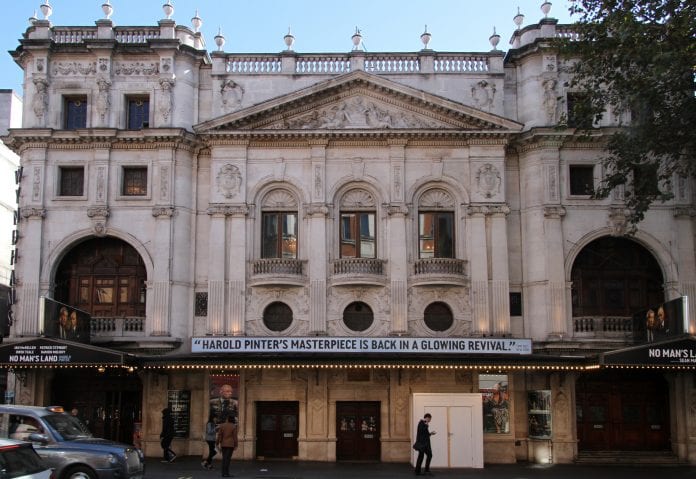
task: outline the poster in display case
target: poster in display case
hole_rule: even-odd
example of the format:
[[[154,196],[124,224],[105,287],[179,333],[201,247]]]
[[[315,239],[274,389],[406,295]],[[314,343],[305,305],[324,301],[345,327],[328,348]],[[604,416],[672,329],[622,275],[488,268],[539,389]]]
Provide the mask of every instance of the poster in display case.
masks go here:
[[[551,390],[535,390],[528,392],[528,410],[529,432],[529,437],[539,439],[551,439],[552,431]]]

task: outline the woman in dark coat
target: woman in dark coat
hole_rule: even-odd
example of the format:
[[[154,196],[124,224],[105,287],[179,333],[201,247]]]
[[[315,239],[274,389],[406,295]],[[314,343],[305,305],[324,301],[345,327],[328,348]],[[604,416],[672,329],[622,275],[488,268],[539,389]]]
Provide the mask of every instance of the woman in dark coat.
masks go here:
[[[430,474],[430,465],[432,457],[432,451],[431,447],[430,436],[436,432],[429,432],[429,423],[432,417],[430,413],[426,413],[423,418],[419,422],[417,430],[416,440],[413,447],[418,451],[418,455],[415,468],[415,474],[417,475]],[[421,469],[424,457],[426,457],[425,467],[423,471]]]
[[[163,450],[163,462],[173,462],[177,457],[173,450],[170,448],[175,432],[175,424],[169,408],[164,408],[162,411],[162,430],[160,435],[161,441],[161,446]]]

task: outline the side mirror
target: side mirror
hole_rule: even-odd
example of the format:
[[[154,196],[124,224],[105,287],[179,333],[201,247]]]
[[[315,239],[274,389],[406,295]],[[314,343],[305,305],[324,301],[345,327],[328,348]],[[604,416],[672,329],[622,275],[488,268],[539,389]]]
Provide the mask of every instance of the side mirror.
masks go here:
[[[37,442],[43,444],[47,444],[49,441],[48,437],[46,434],[38,433],[32,433],[28,436],[28,440],[32,442]]]

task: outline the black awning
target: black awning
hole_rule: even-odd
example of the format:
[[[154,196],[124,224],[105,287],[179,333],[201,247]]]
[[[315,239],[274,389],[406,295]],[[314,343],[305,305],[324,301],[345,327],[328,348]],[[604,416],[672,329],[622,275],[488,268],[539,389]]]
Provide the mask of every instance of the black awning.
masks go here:
[[[16,342],[0,344],[0,367],[60,367],[83,366],[126,366],[134,363],[134,356],[129,354],[109,349],[66,340],[50,338],[35,338]]]
[[[640,345],[600,354],[600,365],[609,367],[624,366],[646,367],[696,369],[696,336],[683,336],[658,342],[644,343]]]

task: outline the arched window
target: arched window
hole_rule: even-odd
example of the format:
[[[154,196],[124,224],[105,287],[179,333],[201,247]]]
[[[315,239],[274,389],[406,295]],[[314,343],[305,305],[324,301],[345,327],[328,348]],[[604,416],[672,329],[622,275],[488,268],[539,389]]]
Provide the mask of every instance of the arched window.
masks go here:
[[[455,203],[451,195],[443,189],[436,188],[429,190],[422,195],[419,201],[418,232],[419,258],[455,258],[454,237],[455,228],[454,221],[454,207]]]
[[[584,247],[575,260],[571,273],[572,283],[572,316],[598,316],[602,315],[631,316],[636,312],[664,301],[663,277],[659,265],[649,251],[633,240],[613,237],[605,237],[596,240]]]
[[[424,321],[427,327],[433,331],[439,332],[448,330],[453,324],[453,315],[451,310],[447,304],[443,302],[434,302],[427,306],[424,312]]]
[[[270,331],[280,332],[286,330],[292,324],[293,318],[293,314],[291,308],[284,303],[280,302],[273,302],[264,309],[263,316],[263,323]]]
[[[340,205],[340,258],[376,258],[376,217],[375,210],[376,204],[372,195],[364,189],[354,189],[349,191],[342,197]]]
[[[261,258],[287,258],[296,259],[298,250],[298,225],[297,202],[294,196],[285,190],[274,190],[265,196],[262,205],[262,233]]]
[[[347,328],[355,332],[361,332],[367,330],[372,325],[374,318],[371,308],[364,302],[353,302],[346,307],[343,314],[343,321]]]

